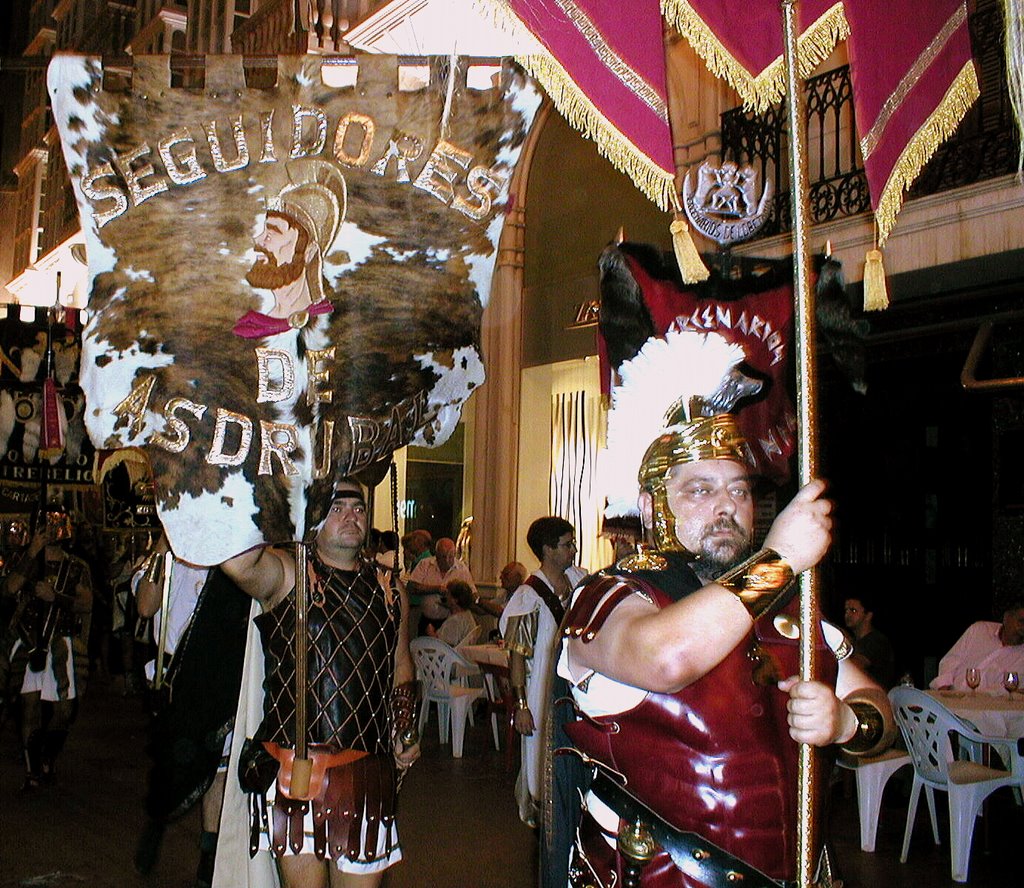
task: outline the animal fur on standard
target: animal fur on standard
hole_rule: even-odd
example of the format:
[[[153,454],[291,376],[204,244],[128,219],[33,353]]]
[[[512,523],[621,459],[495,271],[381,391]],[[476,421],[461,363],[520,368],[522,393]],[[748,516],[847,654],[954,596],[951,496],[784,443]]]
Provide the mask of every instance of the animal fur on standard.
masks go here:
[[[339,88],[323,84],[318,57],[280,58],[277,83],[266,89],[247,88],[239,56],[208,57],[203,89],[172,88],[166,57],[137,57],[128,93],[106,92],[97,60],[60,56],[52,63],[47,84],[78,199],[91,269],[90,319],[83,338],[81,384],[87,395],[86,425],[97,447],[145,446],[153,467],[160,515],[178,555],[196,563],[212,564],[261,542],[299,539],[323,517],[335,477],[357,469],[379,474],[395,449],[409,443],[440,445],[456,426],[462,403],[483,380],[478,333],[503,220],[500,205],[541,96],[518,69],[506,68],[499,87],[480,91],[464,87],[465,62],[455,74],[460,81],[442,139],[446,81],[412,93],[398,89],[398,59],[387,56],[360,56],[357,85]],[[247,282],[251,269],[266,261],[259,250],[270,210],[296,196],[293,188],[311,162],[330,164],[345,181],[343,221],[333,244],[306,243],[319,270],[330,309],[295,330],[247,339],[231,331],[244,314],[277,310],[274,292]],[[152,168],[136,185],[164,189],[128,200],[123,157],[140,150],[133,169]],[[97,216],[117,208],[115,197],[90,199],[85,188],[123,194],[129,205],[101,225]],[[154,434],[180,442],[188,434],[183,450],[156,445]],[[328,459],[321,457],[329,429],[333,434]],[[134,390],[140,403],[118,408]]]

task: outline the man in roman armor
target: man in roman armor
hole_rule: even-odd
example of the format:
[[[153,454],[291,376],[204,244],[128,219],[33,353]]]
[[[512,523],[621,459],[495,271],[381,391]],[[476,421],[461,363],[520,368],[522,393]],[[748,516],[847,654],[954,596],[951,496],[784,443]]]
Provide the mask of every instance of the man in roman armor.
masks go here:
[[[243,751],[238,776],[251,801],[250,854],[266,849],[274,854],[285,888],[312,886],[371,886],[379,884],[385,870],[401,858],[395,815],[397,788],[402,773],[420,754],[415,731],[414,668],[408,645],[408,605],[391,572],[361,556],[367,533],[367,506],[361,485],[345,478],[335,486],[333,502],[311,545],[308,558],[276,546],[252,550],[227,561],[222,568],[240,587],[263,605],[255,620],[264,652],[265,669],[263,721]],[[306,581],[299,575],[306,562]]]
[[[72,538],[72,523],[66,512],[52,509],[45,512],[22,558],[12,569],[6,580],[8,593],[19,597],[13,620],[16,625],[16,638],[10,653],[12,688],[20,685],[21,729],[26,767],[25,789],[31,789],[52,779],[55,759],[63,747],[75,714],[75,701],[83,691],[87,673],[88,616],[91,612],[93,591],[89,566],[80,558],[65,550],[65,543]]]
[[[558,672],[570,682],[579,717],[565,727],[584,760],[594,765],[594,781],[586,797],[571,868],[573,885],[617,885],[639,873],[643,888],[698,888],[734,882],[762,886],[797,878],[798,743],[862,754],[885,748],[895,733],[886,695],[852,663],[841,632],[818,619],[810,628],[822,653],[820,674],[814,682],[798,680],[799,624],[792,578],[822,559],[830,543],[831,509],[820,480],[805,485],[773,521],[761,547],[752,552],[754,513],[748,451],[728,408],[759,386],[736,369],[744,352],[715,335],[672,332],[647,342],[633,359],[624,363],[609,419],[607,464],[621,473],[609,482],[609,514],[622,515],[636,502],[648,542],[610,569],[598,573],[577,592],[565,620]],[[653,838],[659,847],[648,863],[630,837]],[[830,883],[826,857],[816,876],[819,885]]]

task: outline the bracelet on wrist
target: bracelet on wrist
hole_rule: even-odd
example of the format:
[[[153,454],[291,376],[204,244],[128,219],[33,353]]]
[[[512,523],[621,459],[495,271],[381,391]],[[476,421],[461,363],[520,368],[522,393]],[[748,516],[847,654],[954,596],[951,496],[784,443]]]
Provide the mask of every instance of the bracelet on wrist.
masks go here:
[[[721,575],[714,581],[736,596],[754,620],[775,607],[783,600],[794,578],[792,567],[774,550],[765,548],[759,551],[745,561]]]
[[[161,581],[163,576],[163,569],[164,559],[159,553],[153,552],[146,558],[143,578],[148,582],[158,586]]]
[[[855,757],[871,756],[880,753],[890,746],[895,737],[895,727],[887,724],[885,716],[875,702],[855,693],[844,700],[852,711],[857,721],[857,726],[853,736],[840,746],[843,752]]]

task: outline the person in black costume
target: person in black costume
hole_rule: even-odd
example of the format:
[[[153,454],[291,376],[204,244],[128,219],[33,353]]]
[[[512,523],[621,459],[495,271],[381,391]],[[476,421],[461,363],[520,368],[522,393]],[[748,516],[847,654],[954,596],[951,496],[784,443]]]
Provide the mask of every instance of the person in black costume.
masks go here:
[[[171,594],[180,600],[169,602],[166,615],[161,613],[162,587],[155,570],[148,576],[137,576],[137,596],[140,616],[168,619],[165,649],[170,656],[170,664],[162,663],[161,687],[153,696],[157,708],[151,727],[148,748],[152,761],[145,804],[148,822],[136,847],[135,866],[140,873],[147,874],[155,865],[165,827],[202,802],[202,828],[195,888],[207,888],[212,884],[220,811],[226,768],[226,760],[239,690],[251,601],[220,569],[197,569],[176,560],[172,565]],[[161,563],[168,546],[162,537],[150,557]],[[159,627],[154,632],[159,644]]]

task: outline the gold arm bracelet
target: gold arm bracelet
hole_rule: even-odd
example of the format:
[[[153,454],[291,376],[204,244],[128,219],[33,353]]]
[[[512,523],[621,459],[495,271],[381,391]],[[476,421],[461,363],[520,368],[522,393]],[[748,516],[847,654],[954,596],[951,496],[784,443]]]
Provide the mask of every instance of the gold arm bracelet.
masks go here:
[[[876,702],[856,693],[843,700],[849,705],[857,720],[857,727],[853,736],[840,747],[842,751],[853,757],[861,757],[879,754],[889,747],[895,738],[895,725],[887,719]]]
[[[746,608],[752,619],[756,619],[775,606],[786,592],[794,577],[793,569],[778,553],[771,549],[766,548],[759,551],[745,561],[720,576],[715,582],[732,592]]]
[[[156,552],[152,552],[146,557],[143,579],[155,585],[159,585],[162,579],[164,558]]]
[[[525,687],[519,686],[514,686],[512,689],[516,704],[516,707],[521,710],[528,710],[529,706],[526,695]]]

